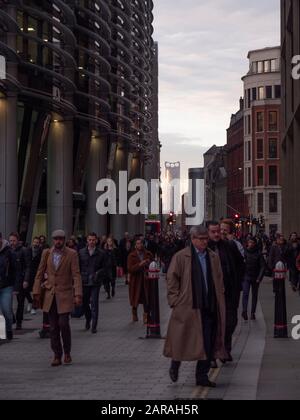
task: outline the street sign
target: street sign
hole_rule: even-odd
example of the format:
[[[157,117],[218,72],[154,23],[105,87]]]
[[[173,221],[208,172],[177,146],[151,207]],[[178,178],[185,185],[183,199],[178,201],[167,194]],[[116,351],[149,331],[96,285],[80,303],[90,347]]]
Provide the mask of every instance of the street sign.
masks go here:
[[[2,78],[2,80],[6,79],[6,58],[4,56],[0,55],[0,81]]]

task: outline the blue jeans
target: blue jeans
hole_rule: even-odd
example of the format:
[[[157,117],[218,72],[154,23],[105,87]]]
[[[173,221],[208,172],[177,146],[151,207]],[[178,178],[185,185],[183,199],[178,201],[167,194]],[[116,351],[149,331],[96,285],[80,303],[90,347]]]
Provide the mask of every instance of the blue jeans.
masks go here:
[[[2,313],[5,319],[6,323],[6,332],[12,332],[13,330],[13,287],[9,287],[1,289],[0,290],[0,310]]]

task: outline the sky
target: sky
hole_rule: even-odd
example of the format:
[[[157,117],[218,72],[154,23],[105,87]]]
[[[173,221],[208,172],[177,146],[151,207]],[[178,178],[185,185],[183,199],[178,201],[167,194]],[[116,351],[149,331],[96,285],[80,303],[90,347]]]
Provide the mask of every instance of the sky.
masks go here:
[[[226,145],[226,130],[229,126],[231,114],[237,112],[239,107],[239,99],[243,94],[242,76],[248,72],[249,66],[247,58],[248,51],[280,44],[280,0],[252,0],[248,2],[244,0],[154,0],[155,31],[154,38],[159,42],[160,100],[160,139],[162,143],[162,168],[165,161],[182,161],[182,178],[187,178],[188,168],[203,166],[203,153],[214,144],[219,145]]]

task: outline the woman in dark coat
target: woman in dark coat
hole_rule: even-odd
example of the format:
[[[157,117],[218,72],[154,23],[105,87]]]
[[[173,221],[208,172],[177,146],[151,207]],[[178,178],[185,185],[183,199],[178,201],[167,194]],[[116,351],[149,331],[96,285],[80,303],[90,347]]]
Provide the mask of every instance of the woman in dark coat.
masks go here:
[[[111,297],[115,297],[115,293],[117,273],[117,267],[118,263],[117,252],[118,252],[113,239],[112,238],[108,238],[105,245],[104,244],[105,258],[106,262],[105,264],[107,275],[107,280],[104,286],[107,294],[107,300],[111,299]]]
[[[246,250],[245,251],[245,263],[246,265],[245,276],[243,284],[243,317],[245,321],[248,321],[248,306],[250,291],[252,288],[252,300],[251,319],[254,320],[256,319],[256,311],[258,299],[258,295],[259,289],[260,284],[263,279],[265,271],[267,266],[265,260],[261,251],[259,250],[257,240],[251,237],[248,241]]]

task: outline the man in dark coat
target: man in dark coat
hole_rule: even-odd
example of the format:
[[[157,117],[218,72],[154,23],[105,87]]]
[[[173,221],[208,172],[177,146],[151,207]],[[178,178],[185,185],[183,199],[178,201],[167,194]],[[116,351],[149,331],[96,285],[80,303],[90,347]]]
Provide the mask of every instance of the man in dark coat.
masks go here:
[[[14,269],[15,267],[13,260],[12,252],[7,241],[2,238],[2,234],[0,232],[0,310],[5,318],[6,328],[6,336],[8,340],[13,340],[13,309],[12,305],[13,297],[13,293],[15,289],[15,285],[16,277]]]
[[[132,307],[133,322],[138,322],[138,307],[141,303],[144,307],[144,323],[147,324],[148,314],[148,289],[147,270],[150,264],[153,260],[152,254],[145,249],[144,244],[142,239],[137,239],[135,249],[128,257],[128,269],[130,276],[129,289],[129,293],[130,303]]]
[[[220,257],[223,275],[225,290],[226,314],[226,324],[225,345],[228,355],[228,359],[223,362],[230,362],[233,360],[231,355],[232,349],[232,338],[238,323],[238,309],[239,307],[245,268],[244,260],[235,243],[232,241],[221,239],[221,228],[218,222],[208,222],[209,248],[216,252]]]
[[[96,234],[93,233],[88,235],[87,240],[87,246],[79,252],[80,269],[83,286],[83,307],[86,319],[86,330],[90,331],[92,322],[92,333],[96,335],[99,315],[99,297],[101,285],[106,282],[105,276],[106,272],[105,267],[105,253],[97,247],[97,243],[98,239]]]
[[[20,243],[20,239],[18,233],[11,233],[9,237],[9,241],[13,257],[15,267],[16,279],[16,288],[18,305],[17,309],[16,318],[16,330],[22,330],[22,325],[24,314],[25,298],[28,302],[32,306],[33,300],[25,280],[28,276],[29,267],[29,263],[26,249]]]
[[[35,278],[41,261],[42,254],[42,250],[40,245],[40,241],[38,237],[35,237],[32,242],[32,246],[26,250],[27,256],[28,265],[28,269],[25,276],[24,283],[24,289],[27,293],[31,294],[33,287]],[[32,315],[35,315],[36,313],[35,309],[32,309],[31,312]]]

